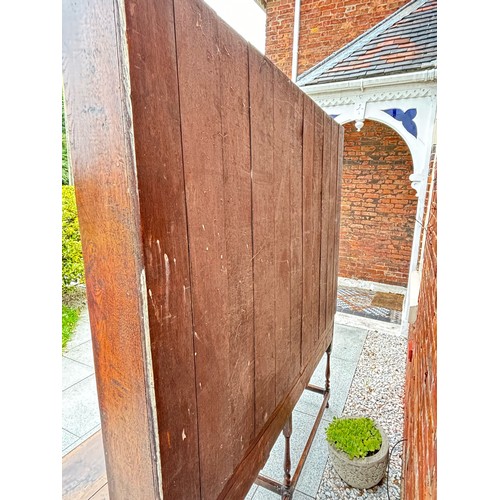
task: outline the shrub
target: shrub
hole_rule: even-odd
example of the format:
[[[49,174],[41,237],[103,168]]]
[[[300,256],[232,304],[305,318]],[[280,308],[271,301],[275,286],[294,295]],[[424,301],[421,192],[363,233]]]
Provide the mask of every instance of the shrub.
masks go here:
[[[80,310],[78,309],[71,308],[63,304],[62,307],[62,349],[64,350],[73,333],[80,314]]]
[[[362,417],[363,418],[334,418],[326,430],[326,438],[328,442],[336,448],[346,453],[350,459],[357,458],[363,458],[377,452],[382,447],[382,436],[371,419]]]
[[[73,284],[84,284],[84,268],[79,228],[74,188],[73,186],[62,186],[62,281],[63,293],[71,288]]]
[[[69,173],[68,160],[67,147],[66,136],[64,132],[62,135],[62,185],[69,185]]]

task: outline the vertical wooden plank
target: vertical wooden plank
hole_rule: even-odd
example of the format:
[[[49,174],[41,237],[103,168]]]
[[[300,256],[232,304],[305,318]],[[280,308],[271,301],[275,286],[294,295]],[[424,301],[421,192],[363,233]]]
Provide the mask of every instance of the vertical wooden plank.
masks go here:
[[[321,260],[321,202],[322,180],[323,156],[323,119],[324,113],[318,105],[314,104],[314,135],[313,158],[313,213],[311,233],[312,257],[312,269],[311,269],[314,286],[312,317],[312,325],[314,342],[319,338],[320,334],[319,328],[320,324],[320,282]]]
[[[275,215],[274,217],[275,235],[274,245],[275,249],[275,266],[276,334],[276,401],[280,401],[287,392],[290,381],[294,374],[290,371],[291,352],[290,307],[290,264],[291,260],[290,193],[291,147],[292,121],[293,106],[290,99],[292,82],[284,78],[277,68],[273,66],[274,80],[274,194]]]
[[[338,129],[337,142],[337,161],[336,165],[337,171],[336,177],[337,179],[336,184],[335,207],[335,233],[334,240],[335,238],[334,259],[335,264],[334,271],[334,291],[333,295],[335,299],[334,302],[334,308],[333,315],[336,311],[336,302],[338,282],[339,256],[340,233],[341,215],[341,202],[342,180],[343,157],[344,151],[344,129],[340,125],[336,128]]]
[[[275,301],[276,282],[274,264],[275,258],[274,241],[275,237],[274,218],[275,205],[273,156],[274,126],[273,110],[274,84],[272,64],[255,49],[249,45],[250,110],[251,122],[252,202],[253,208],[253,253],[254,300],[255,362],[255,432],[258,433],[276,406],[275,394],[276,390]]]
[[[161,478],[158,460],[155,400],[152,388],[151,358],[144,267],[141,248],[141,234],[135,160],[133,143],[132,114],[128,93],[130,85],[123,13],[112,0],[90,0],[86,2],[73,2],[65,0],[63,4],[63,35],[62,52],[67,121],[86,275],[86,283],[105,456],[111,497],[154,499],[160,494]]]
[[[153,2],[91,0],[85,6],[65,4],[72,22],[65,24],[64,69],[70,133],[82,227],[104,439],[110,475],[110,495],[122,498],[168,498],[219,498],[236,492],[238,499],[260,467],[309,378],[328,340],[321,330],[327,322],[329,284],[323,282],[336,274],[329,255],[338,251],[338,237],[331,239],[330,211],[339,216],[338,196],[334,207],[327,198],[334,188],[328,167],[328,133],[324,135],[325,114],[298,90],[265,58],[239,38],[200,0]]]
[[[338,159],[338,143],[339,127],[333,120],[330,127],[330,141],[331,145],[330,162],[329,167],[331,171],[329,194],[328,234],[328,259],[327,276],[328,288],[326,310],[326,323],[328,324],[333,319],[336,308],[336,289],[335,285],[337,278],[335,271],[337,256],[335,252],[337,242],[335,233],[337,212],[336,208],[337,198],[337,183],[339,178],[339,174],[337,166]]]
[[[232,449],[231,454],[234,469],[238,466],[254,435],[254,342],[253,317],[252,215],[252,197],[251,186],[249,84],[247,43],[239,37],[224,23],[219,22],[219,43],[221,104],[224,176],[224,205],[227,266],[227,279],[230,321],[229,328],[229,347],[230,377],[229,384],[231,412],[231,420],[230,425]]]
[[[330,195],[331,159],[331,118],[327,115],[323,113],[323,150],[322,173],[321,208],[321,249],[320,253],[321,257],[320,264],[320,296],[319,301],[320,305],[319,314],[319,334],[322,335],[327,325],[326,315],[328,272],[327,274],[328,258],[328,223]]]
[[[312,271],[313,253],[313,241],[314,237],[313,228],[314,224],[313,201],[313,168],[314,146],[314,102],[308,97],[304,97],[303,106],[304,113],[303,122],[303,295],[302,318],[301,369],[308,363],[311,353],[313,345],[313,304],[314,292],[313,288],[314,284]]]
[[[226,430],[231,419],[230,395],[231,389],[229,350],[229,336],[230,320],[228,284],[228,267],[225,237],[224,184],[223,164],[219,49],[217,19],[202,1],[176,1],[174,5],[177,46],[183,152],[187,200],[188,226],[191,267],[197,389],[201,488],[201,498],[216,498],[225,482],[232,472],[232,434]]]
[[[308,97],[304,97],[303,138],[303,307],[301,347],[301,367],[303,368],[308,362],[312,347],[313,331],[313,323],[312,319],[313,313],[313,277],[310,271],[309,265],[312,261],[312,246],[313,208],[313,176],[314,134],[314,109],[312,100]]]
[[[303,143],[303,105],[304,100],[303,93],[293,84],[291,90],[290,106],[293,106],[292,125],[290,136],[291,167],[290,174],[291,239],[290,290],[290,306],[291,318],[290,322],[291,352],[290,370],[296,377],[300,372],[302,324],[303,270],[302,252],[303,208],[302,203],[303,153],[302,149]]]
[[[161,2],[127,3],[127,37],[130,60],[131,88],[141,210],[142,234],[145,259],[150,331],[155,385],[158,390],[156,399],[164,494],[165,498],[200,498],[197,413],[189,264],[183,164],[182,157],[176,51],[172,0]]]

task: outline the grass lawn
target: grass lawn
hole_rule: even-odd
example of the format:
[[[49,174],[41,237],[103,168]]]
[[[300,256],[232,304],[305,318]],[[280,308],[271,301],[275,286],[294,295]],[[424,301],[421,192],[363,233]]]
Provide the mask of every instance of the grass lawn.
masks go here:
[[[68,341],[70,340],[78,319],[80,315],[80,309],[76,308],[72,308],[67,306],[63,304],[62,307],[62,348],[64,349]]]

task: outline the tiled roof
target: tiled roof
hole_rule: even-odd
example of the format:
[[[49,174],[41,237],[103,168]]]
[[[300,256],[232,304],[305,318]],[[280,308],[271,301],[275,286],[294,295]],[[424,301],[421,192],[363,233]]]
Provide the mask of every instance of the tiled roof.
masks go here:
[[[413,0],[350,43],[298,77],[297,85],[303,86],[359,79],[420,70],[436,66],[437,50],[437,0]]]

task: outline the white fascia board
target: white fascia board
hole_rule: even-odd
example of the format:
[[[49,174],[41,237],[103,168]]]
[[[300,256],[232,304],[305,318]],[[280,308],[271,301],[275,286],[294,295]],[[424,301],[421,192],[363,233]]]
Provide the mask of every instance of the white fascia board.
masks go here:
[[[360,79],[312,85],[300,87],[307,95],[326,94],[330,94],[348,91],[359,93],[369,88],[372,90],[379,88],[391,86],[395,87],[408,84],[419,84],[433,82],[437,81],[437,69],[433,68],[414,72]]]

